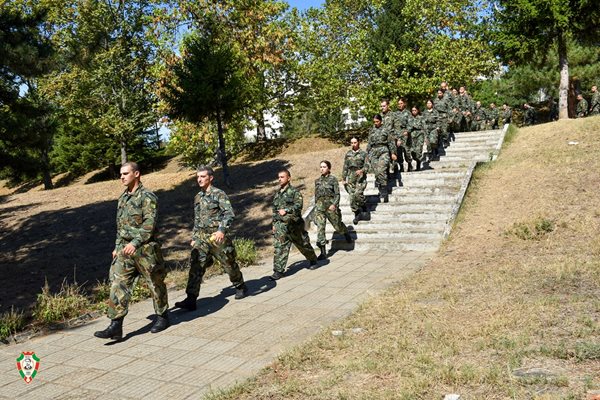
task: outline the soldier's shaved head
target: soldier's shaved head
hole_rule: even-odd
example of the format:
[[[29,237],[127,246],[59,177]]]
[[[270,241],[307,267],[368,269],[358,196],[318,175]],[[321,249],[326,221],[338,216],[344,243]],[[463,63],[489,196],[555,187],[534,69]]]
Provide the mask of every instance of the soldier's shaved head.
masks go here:
[[[139,165],[135,162],[131,161],[129,161],[125,163],[120,167],[130,167],[132,172],[137,172],[135,171],[141,172],[140,169]]]
[[[283,168],[278,171],[278,175],[283,173],[287,175],[289,177],[291,177],[291,175],[290,171],[286,168]]]
[[[209,166],[203,165],[198,167],[196,173],[206,171],[209,177],[210,176],[214,176],[214,170]]]

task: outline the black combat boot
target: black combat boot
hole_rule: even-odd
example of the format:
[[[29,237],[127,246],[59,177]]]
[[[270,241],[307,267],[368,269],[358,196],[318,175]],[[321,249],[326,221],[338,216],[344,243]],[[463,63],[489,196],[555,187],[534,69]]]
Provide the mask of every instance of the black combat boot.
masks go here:
[[[183,301],[177,302],[175,303],[175,307],[178,308],[185,309],[189,311],[195,311],[197,307],[196,300],[197,299],[188,295]]]
[[[245,283],[240,286],[236,288],[236,292],[235,297],[236,300],[242,299],[245,297],[246,297],[248,290],[245,284]]]
[[[366,205],[365,204],[362,208],[361,219],[365,221],[370,221],[371,217],[370,213]]]
[[[325,260],[327,259],[326,248],[325,244],[321,245],[318,245],[319,249],[320,249],[320,253],[318,257],[317,256],[317,260]]]
[[[359,222],[361,218],[361,214],[359,210],[358,210],[354,212],[353,224],[355,225]]]
[[[116,319],[112,319],[110,324],[107,328],[101,331],[96,331],[93,336],[104,339],[111,339],[118,340],[122,339],[122,330],[123,318]]]
[[[353,240],[349,232],[346,232],[344,235],[344,237],[347,243],[352,243],[353,241]]]
[[[284,276],[284,272],[274,271],[272,275],[269,278],[270,280],[275,281],[280,279]]]
[[[380,189],[380,195],[383,200],[384,203],[388,203],[389,201],[389,195],[387,187],[383,187],[381,188]]]
[[[308,262],[310,262],[310,264],[308,268],[311,270],[315,270],[318,267],[317,260],[313,260]]]
[[[418,160],[416,162],[416,171],[421,171],[421,162],[422,161]]]
[[[168,317],[168,312],[165,312],[161,315],[157,315],[154,323],[150,331],[152,333],[157,333],[162,331],[166,329],[170,326],[169,315]]]
[[[412,162],[411,160],[410,162],[408,162],[407,172],[409,172],[413,171]]]

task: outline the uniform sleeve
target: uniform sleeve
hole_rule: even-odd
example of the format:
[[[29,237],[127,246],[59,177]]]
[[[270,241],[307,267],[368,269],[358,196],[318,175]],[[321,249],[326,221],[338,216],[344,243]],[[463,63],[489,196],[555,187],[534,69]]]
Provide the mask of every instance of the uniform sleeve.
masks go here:
[[[348,153],[347,153],[344,159],[344,162],[342,174],[342,180],[345,182],[348,174]]]
[[[156,227],[158,211],[158,202],[156,196],[149,194],[143,195],[141,207],[142,211],[142,225],[138,228],[130,227],[130,233],[132,237],[131,244],[137,248],[150,240]]]
[[[272,221],[276,221],[278,213],[277,197],[277,193],[273,196],[272,207]]]
[[[117,231],[115,245],[115,250],[124,244],[120,230],[121,229],[119,221],[119,211],[121,207],[121,199],[119,198],[118,202],[116,220]]]
[[[194,196],[194,202],[193,206],[194,210],[194,224],[192,234],[194,239],[195,238],[196,238],[198,234],[200,229],[199,220],[200,214],[199,216],[198,204],[200,200],[199,195]]]
[[[334,177],[332,177],[332,183],[334,195],[333,200],[333,204],[337,207],[339,208],[340,198],[339,184],[336,178]]]
[[[219,231],[225,234],[229,233],[230,228],[235,216],[233,209],[229,200],[227,196],[224,192],[220,192],[218,199],[219,203],[219,207],[222,211],[222,218],[219,224],[218,231]]]
[[[303,197],[299,190],[295,190],[294,192],[293,203],[293,207],[289,212],[294,215],[297,216],[301,216],[302,214],[303,201]]]

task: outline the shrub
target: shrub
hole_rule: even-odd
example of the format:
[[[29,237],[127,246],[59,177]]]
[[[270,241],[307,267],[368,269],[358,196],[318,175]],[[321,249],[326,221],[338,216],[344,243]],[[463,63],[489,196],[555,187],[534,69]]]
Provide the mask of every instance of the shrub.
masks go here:
[[[3,340],[10,336],[23,328],[25,324],[24,316],[22,311],[15,311],[13,306],[11,310],[5,312],[0,315],[0,340]]]
[[[233,242],[236,252],[237,257],[236,259],[241,269],[242,268],[247,267],[254,264],[256,262],[258,254],[254,241],[250,239],[240,238],[234,238]]]
[[[60,291],[55,294],[51,294],[47,280],[42,292],[37,297],[37,301],[33,315],[36,320],[47,324],[67,320],[81,315],[90,308],[90,302],[86,296],[82,293],[81,287],[76,284],[69,284],[63,281]]]

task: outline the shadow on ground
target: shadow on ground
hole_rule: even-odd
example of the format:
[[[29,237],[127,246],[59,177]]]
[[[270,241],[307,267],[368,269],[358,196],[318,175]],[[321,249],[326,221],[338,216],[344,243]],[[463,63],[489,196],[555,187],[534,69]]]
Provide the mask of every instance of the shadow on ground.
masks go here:
[[[0,280],[2,287],[0,294],[0,312],[14,307],[23,309],[33,306],[37,296],[47,279],[52,291],[57,291],[64,279],[70,283],[75,281],[88,289],[100,281],[106,280],[115,238],[116,199],[75,208],[44,212],[32,215],[14,230],[1,229],[14,209],[0,205]],[[270,160],[254,164],[236,165],[231,168],[232,189],[224,188],[220,174],[216,175],[215,186],[222,188],[229,194],[237,217],[232,230],[235,236],[255,239],[257,247],[269,245],[271,238],[271,202],[270,197],[276,188],[277,170],[288,166],[285,160]],[[180,254],[181,260],[167,260],[171,262],[187,262],[186,252],[172,250],[188,249],[193,221],[193,198],[198,190],[195,180],[191,179],[170,190],[158,191],[160,220],[159,235],[165,254]]]

